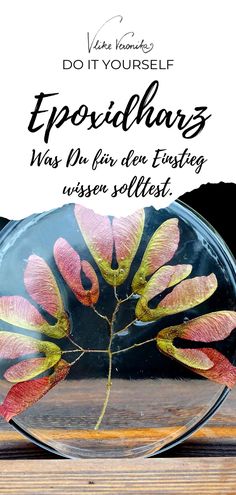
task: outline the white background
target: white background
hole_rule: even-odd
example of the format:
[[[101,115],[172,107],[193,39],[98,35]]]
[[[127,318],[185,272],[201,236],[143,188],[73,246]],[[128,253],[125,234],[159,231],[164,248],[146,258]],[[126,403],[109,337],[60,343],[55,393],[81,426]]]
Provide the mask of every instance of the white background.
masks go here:
[[[103,0],[90,2],[49,0],[9,0],[1,5],[1,177],[0,216],[16,219],[62,205],[67,202],[79,202],[100,212],[115,214],[125,214],[141,206],[153,204],[157,208],[163,207],[185,192],[197,188],[201,183],[225,181],[236,182],[235,163],[235,60],[234,55],[235,39],[235,28],[234,1],[172,0],[138,2],[121,0],[117,3]],[[34,95],[42,91],[61,93],[52,101],[59,108],[66,104],[74,111],[83,103],[98,111],[106,110],[111,99],[115,99],[117,108],[123,110],[131,95],[137,92],[142,95],[153,79],[158,79],[160,85],[155,105],[157,109],[166,108],[175,111],[180,107],[190,116],[195,106],[206,105],[212,115],[202,133],[192,140],[185,140],[176,126],[169,130],[164,126],[147,129],[144,125],[134,126],[127,132],[104,125],[98,130],[87,130],[85,125],[74,127],[68,123],[58,129],[53,129],[48,145],[44,144],[42,131],[32,134],[27,131],[31,112],[35,105]],[[173,154],[181,153],[187,146],[192,154],[203,155],[208,159],[200,174],[196,175],[193,169],[187,166],[180,171],[163,166],[155,169],[141,167],[122,170],[119,166],[112,169],[104,165],[92,173],[89,165],[67,169],[62,165],[57,170],[47,166],[29,167],[33,147],[44,152],[49,147],[52,156],[56,154],[64,158],[72,147],[81,147],[83,154],[92,157],[98,147],[118,158],[126,154],[133,147],[138,154],[152,155],[156,148],[166,148]],[[152,176],[152,182],[157,185],[171,175],[173,195],[160,200],[148,196],[144,199],[127,199],[124,195],[115,200],[108,195],[82,199],[62,195],[63,185],[75,185],[79,181],[85,184],[108,184],[129,182],[134,174]],[[114,59],[123,58],[174,59],[174,67],[167,71],[114,71],[62,70],[63,58],[72,60],[94,58]],[[107,20],[118,13],[123,16],[123,23],[114,22],[108,25],[101,36],[114,42],[116,37],[128,31],[135,31],[135,38],[154,42],[155,47],[149,54],[113,52],[93,53],[89,55],[87,51],[87,30],[92,34]]]

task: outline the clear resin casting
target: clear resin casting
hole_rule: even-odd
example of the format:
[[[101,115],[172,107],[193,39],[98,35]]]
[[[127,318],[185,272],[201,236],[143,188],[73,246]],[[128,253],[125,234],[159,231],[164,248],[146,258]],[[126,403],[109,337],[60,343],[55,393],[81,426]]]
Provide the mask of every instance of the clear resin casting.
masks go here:
[[[213,413],[236,382],[235,349],[236,314],[235,310],[235,270],[233,258],[220,237],[198,215],[181,203],[175,203],[168,208],[158,211],[153,208],[138,211],[124,218],[102,216],[80,205],[71,205],[17,222],[10,222],[1,233],[0,281],[0,369],[1,415],[36,442],[63,455],[73,457],[127,457],[149,455],[162,451],[184,439]]]

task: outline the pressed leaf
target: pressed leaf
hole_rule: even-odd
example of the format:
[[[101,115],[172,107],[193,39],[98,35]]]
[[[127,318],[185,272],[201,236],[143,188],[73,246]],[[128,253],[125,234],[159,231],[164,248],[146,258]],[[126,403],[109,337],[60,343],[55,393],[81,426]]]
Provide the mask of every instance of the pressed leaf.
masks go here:
[[[21,296],[2,296],[0,299],[0,319],[15,326],[29,330],[40,332],[50,337],[61,338],[68,334],[69,330],[69,322],[66,314],[62,314],[56,325],[49,325],[39,312],[28,300]]]
[[[31,255],[28,260],[24,274],[24,282],[26,289],[31,297],[44,309],[50,314],[57,318],[63,311],[63,306],[62,301],[58,287],[54,276],[51,270],[48,265],[44,260],[44,259],[36,255]]]
[[[150,309],[148,306],[148,302],[153,298],[159,294],[166,289],[175,285],[185,278],[191,273],[192,267],[191,265],[180,265],[170,266],[166,265],[166,266],[160,268],[150,279],[144,289],[142,295],[138,301],[136,308],[136,315],[138,319],[144,321],[143,318],[145,318],[145,321],[152,321],[156,319],[156,309]]]
[[[97,302],[99,295],[99,285],[96,273],[90,264],[86,261],[81,262],[79,254],[75,251],[65,239],[59,237],[54,246],[54,255],[55,261],[60,272],[66,282],[80,302],[87,306],[91,306]],[[89,290],[84,289],[81,279],[81,269],[92,284]]]
[[[172,259],[178,247],[179,241],[179,236],[178,219],[172,218],[162,223],[158,229],[155,232],[151,238],[144,253],[140,266],[134,277],[132,284],[132,288],[134,293],[142,294],[147,282],[147,277],[153,274],[158,269]]]
[[[26,359],[10,367],[4,374],[4,378],[12,382],[18,382],[28,380],[47,370],[56,364],[61,359],[61,350],[57,345],[51,342],[43,341],[19,334],[14,334],[9,332],[1,331],[0,334],[0,357],[7,359],[14,359],[32,354],[39,353],[45,354],[45,357]]]
[[[122,218],[115,218],[111,221],[108,217],[96,214],[91,210],[76,204],[75,209],[75,215],[81,231],[87,245],[99,268],[104,279],[113,286],[117,286],[123,283],[127,279],[131,264],[136,253],[141,239],[144,225],[144,210],[139,210],[131,215]],[[112,269],[113,249],[115,254],[118,268]]]
[[[62,360],[55,366],[54,372],[49,376],[15,384],[9,391],[3,402],[0,406],[0,414],[4,417],[6,421],[10,421],[15,416],[21,413],[34,404],[39,400],[52,388],[60,381],[66,378],[70,368],[70,365],[66,361]]]

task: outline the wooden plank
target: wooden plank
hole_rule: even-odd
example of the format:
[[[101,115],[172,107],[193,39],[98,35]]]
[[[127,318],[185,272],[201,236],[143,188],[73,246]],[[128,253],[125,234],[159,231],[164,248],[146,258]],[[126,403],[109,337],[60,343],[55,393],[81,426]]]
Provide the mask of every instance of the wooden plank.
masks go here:
[[[42,495],[91,494],[96,495],[108,494],[119,495],[174,494],[189,495],[236,494],[236,459],[222,458],[168,459],[114,460],[82,460],[78,461],[66,460],[49,460],[17,461],[13,463],[9,461],[0,461],[0,495],[11,495]]]
[[[176,430],[170,428],[162,428],[157,432],[156,430],[148,429],[144,431],[123,429],[122,432],[117,430],[105,431],[92,431],[80,430],[76,431],[58,430],[49,430],[47,429],[41,430],[45,435],[49,435],[53,439],[59,436],[61,440],[65,440],[74,439],[78,440],[95,439],[102,440],[119,438],[124,436],[132,439],[135,435],[139,434],[140,438],[148,438],[151,440],[155,440],[160,438],[165,435],[171,434],[171,432]],[[204,439],[211,440],[224,438],[224,440],[236,438],[236,426],[230,427],[205,426],[194,434],[194,439]],[[0,442],[25,441],[25,437],[13,429],[0,432]]]
[[[159,380],[151,379],[128,380],[112,378],[112,389],[106,413],[102,423],[102,429],[108,430],[125,429],[142,429],[145,423],[146,428],[176,427],[181,428],[206,412],[221,388],[211,381],[194,379],[186,381],[166,379]],[[22,423],[33,429],[45,428],[50,423],[56,428],[64,428],[66,423],[67,429],[74,429],[91,430],[98,420],[104,401],[107,382],[105,378],[95,379],[68,380],[60,383],[35,405],[30,408],[19,418]],[[9,383],[5,381],[0,381],[0,390],[3,397],[9,388]]]
[[[228,456],[236,456],[236,390],[233,391],[214,417],[204,427],[183,443],[161,454],[160,457],[170,457],[219,456],[223,457]],[[15,431],[10,425],[2,420],[0,420],[0,459],[20,459],[57,458],[56,455],[40,448]],[[54,436],[68,441],[71,439],[87,439],[99,435],[99,437],[110,438],[120,435],[120,430],[107,430],[103,432],[94,432],[94,430],[79,430],[63,428],[61,428],[61,423],[58,424],[57,429],[53,430],[47,431],[47,421],[40,424],[43,433],[51,438]],[[139,432],[140,439],[143,435],[152,439],[156,438],[164,433],[170,434],[173,427],[169,426],[157,429],[148,428],[145,433]],[[137,429],[126,429],[121,433],[132,439],[136,435]],[[51,400],[50,396],[47,400]]]
[[[162,453],[157,457],[183,457],[206,456],[236,456],[236,433],[235,429],[221,427],[207,426],[198,431],[194,435],[184,442],[168,451]],[[0,459],[40,459],[57,458],[56,455],[40,448],[28,440],[18,433],[13,430],[0,433]]]

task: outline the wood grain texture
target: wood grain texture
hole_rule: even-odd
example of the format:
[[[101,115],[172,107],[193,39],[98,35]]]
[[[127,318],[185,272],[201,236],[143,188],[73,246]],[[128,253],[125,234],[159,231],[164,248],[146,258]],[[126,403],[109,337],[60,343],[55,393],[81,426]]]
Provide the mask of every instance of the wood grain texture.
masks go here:
[[[79,461],[65,460],[31,461],[27,462],[21,461],[9,462],[11,461],[1,461],[0,486],[0,494],[34,495],[91,494],[111,494],[115,495],[148,494],[194,494],[198,495],[225,494],[234,494],[236,487],[236,459],[226,458],[217,458],[211,459],[207,458],[183,459],[163,459],[128,460],[94,460],[90,461],[84,460]]]
[[[236,456],[236,389],[234,389],[217,413],[206,425],[187,440],[169,451],[160,454],[161,457],[172,457],[217,456]],[[57,458],[57,456],[39,448],[17,432],[7,423],[0,419],[0,459],[40,459]],[[66,429],[62,430],[60,418],[58,418],[57,429],[55,432],[55,436],[59,434],[61,439],[84,437],[96,434],[94,431],[87,432],[84,430]],[[157,437],[159,431],[150,429],[149,433],[145,433],[146,436]],[[132,438],[135,434],[135,430],[130,430],[126,429],[126,435]],[[115,435],[116,431],[108,430],[104,432],[104,436]],[[47,417],[42,409],[42,418],[45,417],[44,430],[47,426]],[[168,426],[162,427],[171,432],[172,427]],[[49,435],[52,437],[54,433],[52,430]],[[52,399],[48,394],[48,401]],[[49,407],[47,402],[47,409]]]
[[[104,495],[110,494],[117,495],[176,494],[187,495],[236,494],[236,391],[235,389],[214,417],[200,430],[182,444],[151,459],[121,459],[65,460],[40,448],[27,440],[6,423],[0,420],[0,495],[64,495],[85,494]],[[84,435],[84,432],[65,431],[63,435]]]

